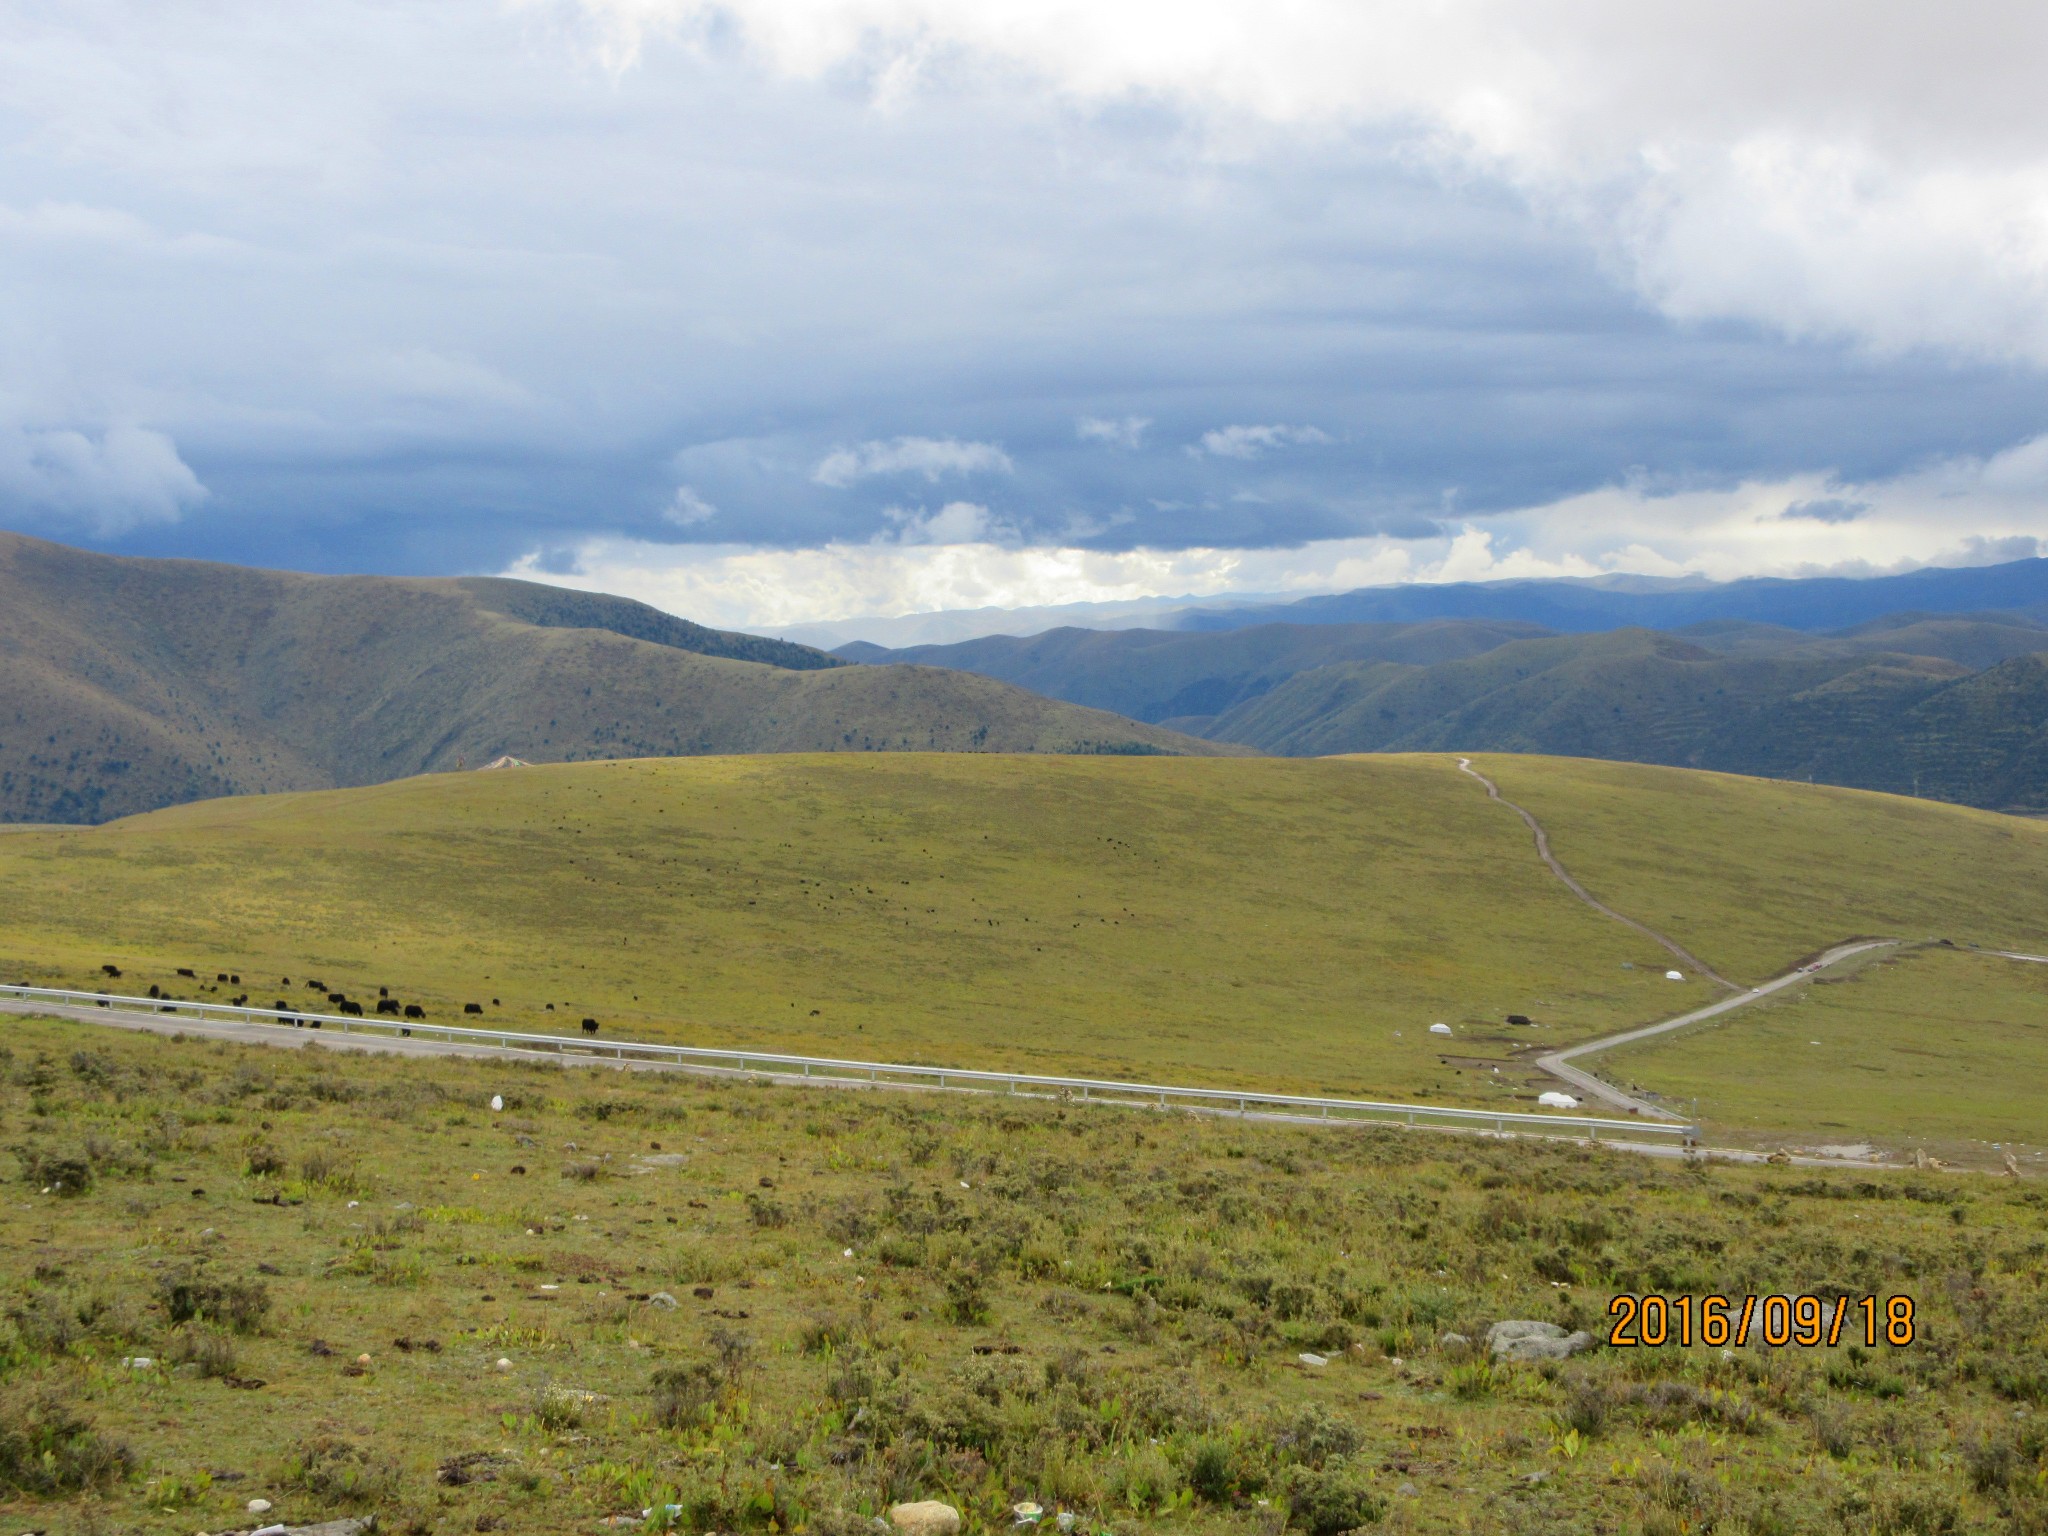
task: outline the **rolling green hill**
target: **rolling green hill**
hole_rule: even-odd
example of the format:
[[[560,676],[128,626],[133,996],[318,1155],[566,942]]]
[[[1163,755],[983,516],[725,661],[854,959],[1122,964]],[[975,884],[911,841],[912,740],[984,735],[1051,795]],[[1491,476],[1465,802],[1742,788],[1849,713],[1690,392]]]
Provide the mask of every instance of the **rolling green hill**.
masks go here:
[[[1276,625],[1212,632],[1062,630],[1022,640],[1007,637],[898,652],[847,646],[840,654],[857,661],[911,660],[960,667],[1203,735],[1285,755],[1428,750],[1511,751],[1661,763],[1858,786],[1996,808],[2048,810],[2048,628],[2017,616],[1899,614],[1826,636],[1744,621],[1714,621],[1677,633],[1637,629],[1557,636],[1521,624],[1450,621],[1410,625]]]
[[[2048,809],[2048,655],[2023,653],[1979,671],[1942,657],[1880,650],[1818,655],[1803,647],[1765,655],[1720,655],[1673,635],[1637,630],[1510,643],[1480,656],[1424,668],[1349,662],[1304,673],[1208,724],[1209,733],[1291,755],[1343,752],[1477,749],[1661,763],[1858,786],[1997,808]]]
[[[1423,665],[1480,654],[1512,640],[1542,637],[1549,631],[1523,623],[1444,620],[1407,624],[1267,625],[1214,633],[1063,628],[1025,638],[997,636],[957,643],[890,650],[857,642],[834,653],[850,661],[941,665],[994,677],[1053,696],[1158,723],[1171,721],[1197,731],[1231,707],[1253,700],[1299,673],[1341,662],[1384,661]]]
[[[1294,760],[844,754],[583,764],[412,779],[373,788],[191,804],[103,827],[0,837],[0,886],[36,894],[0,912],[0,973],[83,986],[113,962],[130,990],[154,984],[191,996],[175,969],[242,974],[253,999],[300,996],[309,976],[358,997],[384,986],[445,1022],[476,1000],[494,1027],[559,1029],[588,1014],[621,1036],[1019,1069],[1513,1104],[1532,1090],[1495,1064],[1698,1005],[1716,994],[1702,981],[1667,982],[1662,950],[1576,901],[1536,861],[1524,827],[1443,756]],[[2000,947],[2048,944],[2048,825],[1909,799],[1625,765],[1495,757],[1483,765],[1550,825],[1559,853],[1596,893],[1665,930],[1735,980],[1753,983],[1852,933],[1944,934]],[[1530,1013],[1539,1028],[1505,1028],[1507,1012]]]
[[[0,821],[92,822],[196,798],[370,783],[512,755],[537,761],[724,752],[911,750],[1210,752],[1230,750],[953,671],[856,669],[801,645],[708,630],[626,600],[503,581],[304,576],[193,562],[112,558],[0,533]]]

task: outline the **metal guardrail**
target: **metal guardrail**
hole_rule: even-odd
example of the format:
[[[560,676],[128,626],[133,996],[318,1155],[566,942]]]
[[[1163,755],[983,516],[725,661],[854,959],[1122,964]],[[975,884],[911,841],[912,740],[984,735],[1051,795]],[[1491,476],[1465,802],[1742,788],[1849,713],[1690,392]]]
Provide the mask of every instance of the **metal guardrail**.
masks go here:
[[[16,985],[0,985],[0,997],[284,1026],[336,1029],[344,1033],[434,1039],[535,1054],[576,1055],[825,1082],[917,1084],[1115,1105],[1186,1108],[1210,1113],[1263,1114],[1322,1120],[1348,1120],[1601,1139],[1646,1139],[1683,1142],[1696,1138],[1696,1128],[1685,1124],[1355,1100],[890,1063],[506,1031],[436,1024],[384,1015],[338,1015]]]

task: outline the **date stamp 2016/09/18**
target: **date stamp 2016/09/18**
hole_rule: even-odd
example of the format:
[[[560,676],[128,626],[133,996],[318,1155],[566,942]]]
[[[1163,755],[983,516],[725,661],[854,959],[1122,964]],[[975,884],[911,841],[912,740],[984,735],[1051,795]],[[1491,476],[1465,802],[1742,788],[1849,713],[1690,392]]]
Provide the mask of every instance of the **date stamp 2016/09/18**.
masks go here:
[[[1607,1342],[1614,1347],[1710,1346],[1746,1346],[1754,1337],[1771,1346],[1832,1347],[1847,1341],[1875,1347],[1881,1342],[1901,1348],[1915,1341],[1915,1302],[1911,1296],[1844,1298],[1832,1302],[1813,1295],[1751,1295],[1743,1297],[1644,1294],[1615,1296],[1608,1309],[1611,1325]]]

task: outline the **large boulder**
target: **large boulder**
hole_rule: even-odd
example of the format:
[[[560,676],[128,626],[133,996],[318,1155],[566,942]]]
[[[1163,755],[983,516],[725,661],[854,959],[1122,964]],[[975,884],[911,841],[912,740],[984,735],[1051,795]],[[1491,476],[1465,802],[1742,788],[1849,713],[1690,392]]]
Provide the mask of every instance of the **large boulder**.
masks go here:
[[[1492,1359],[1506,1361],[1529,1361],[1562,1360],[1595,1346],[1594,1336],[1583,1331],[1569,1333],[1557,1324],[1533,1320],[1501,1320],[1490,1326],[1486,1336],[1486,1348]]]
[[[942,1502],[928,1500],[894,1505],[888,1511],[888,1522],[904,1536],[957,1536],[961,1526],[961,1517],[957,1509]]]

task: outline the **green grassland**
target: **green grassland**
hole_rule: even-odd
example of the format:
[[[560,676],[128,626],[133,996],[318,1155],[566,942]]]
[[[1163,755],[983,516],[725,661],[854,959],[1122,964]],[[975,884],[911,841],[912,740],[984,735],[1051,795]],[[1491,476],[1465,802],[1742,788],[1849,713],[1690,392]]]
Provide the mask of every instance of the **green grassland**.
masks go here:
[[[2048,1207],[2030,1182],[1665,1163],[1617,1152],[1365,1127],[1325,1130],[960,1095],[792,1088],[544,1066],[275,1051],[24,1020],[9,1023],[0,1087],[10,1155],[0,1161],[0,1505],[21,1529],[160,1534],[249,1527],[251,1497],[288,1522],[374,1512],[386,1533],[598,1532],[602,1518],[675,1504],[681,1530],[857,1536],[891,1500],[937,1496],[962,1509],[970,1536],[1007,1527],[1014,1500],[1074,1513],[1081,1536],[1138,1532],[1617,1532],[1979,1533],[2048,1531],[2048,1302],[2041,1285]],[[1452,1339],[1514,1316],[1596,1328],[1620,1291],[1912,1295],[1918,1336],[1907,1348],[1599,1350],[1560,1366],[1491,1365]]]
[[[1509,798],[1527,807],[1549,830],[1554,852],[1598,897],[1673,937],[1734,980],[1752,984],[1853,935],[1930,938],[2039,952],[2048,939],[2048,823],[1902,797],[1784,781],[1587,760],[1484,754],[1473,758]]]
[[[1941,1157],[1997,1166],[1999,1151],[2048,1145],[2048,967],[1935,946],[1908,949],[1681,1032],[1619,1048],[1595,1058],[1603,1075],[1641,1084],[1681,1104],[1697,1097],[1703,1120],[1757,1135],[1806,1141],[1882,1137],[1892,1146],[1916,1144]]]
[[[124,968],[123,989],[195,994],[174,968],[195,968],[210,997],[236,994],[208,977],[239,973],[253,1002],[309,1001],[308,977],[362,999],[385,987],[445,1022],[474,1000],[494,1027],[570,1030],[587,1015],[615,1036],[993,1067],[1491,1103],[1532,1091],[1487,1064],[1660,1017],[1716,995],[1701,981],[1667,982],[1663,951],[1574,901],[1537,863],[1522,825],[1442,756],[1308,761],[846,755],[645,761],[427,777],[367,789],[198,803],[100,828],[0,838],[0,883],[34,896],[0,913],[0,973],[83,986],[106,961]],[[1621,765],[1488,757],[1508,793],[1539,810],[1569,864],[1602,896],[1662,927],[1739,980],[1757,980],[1848,934],[1933,929],[1967,940],[2040,943],[2048,917],[2048,827],[1925,802]],[[1438,1019],[1459,1030],[1448,1047],[1425,1032]],[[1506,1029],[1507,1012],[1532,1014],[1540,1029]]]

